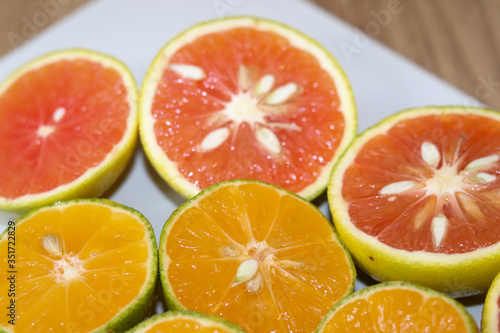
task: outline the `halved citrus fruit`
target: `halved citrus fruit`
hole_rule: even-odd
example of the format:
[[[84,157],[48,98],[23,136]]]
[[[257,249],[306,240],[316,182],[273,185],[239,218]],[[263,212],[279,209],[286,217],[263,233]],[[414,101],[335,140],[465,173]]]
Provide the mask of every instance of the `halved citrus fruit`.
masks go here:
[[[485,301],[483,310],[482,321],[482,333],[500,333],[500,273],[494,280],[488,291]]]
[[[228,321],[218,317],[208,315],[194,311],[172,311],[157,315],[156,315],[146,320],[127,332],[128,333],[173,333],[182,332],[189,333],[193,332],[214,333],[245,333],[242,329]]]
[[[143,215],[132,209],[104,199],[80,199],[38,209],[18,219],[0,238],[0,307],[9,313],[0,317],[0,332],[116,332],[123,331],[135,325],[148,314],[155,292],[158,260],[156,242],[152,227]]]
[[[137,90],[133,77],[125,65],[113,58],[86,50],[67,50],[46,55],[27,64],[16,71],[0,86],[0,210],[25,211],[64,199],[97,196],[103,193],[117,178],[122,172],[134,149],[137,137]]]
[[[316,207],[293,193],[269,184],[253,180],[235,180],[219,183],[209,187],[175,211],[164,226],[160,240],[160,254],[161,280],[167,304],[173,309],[189,309],[219,316],[231,321],[249,332],[310,332],[316,328],[322,316],[339,300],[353,290],[356,273],[350,256],[339,240],[332,226]]]
[[[500,269],[500,139],[500,113],[487,109],[450,107],[429,107],[405,111],[388,118],[361,134],[351,145],[337,164],[330,180],[328,195],[335,226],[357,263],[377,280],[402,280],[417,283],[458,297],[485,291]]]
[[[357,333],[390,333],[394,332],[403,333],[407,332],[446,333],[477,333],[478,329],[473,319],[462,304],[447,296],[434,290],[405,282],[387,282],[368,287],[352,294],[337,303],[334,307],[323,319],[315,333],[342,333],[346,332]]]
[[[140,101],[140,135],[146,154],[160,175],[177,191],[189,198],[210,185],[224,180],[246,178],[257,179],[278,185],[309,199],[316,197],[326,188],[329,175],[335,161],[356,133],[356,113],[351,89],[346,77],[332,56],[312,39],[289,27],[272,21],[248,17],[233,17],[199,24],[183,32],[168,43],[159,53],[150,67],[142,86]]]

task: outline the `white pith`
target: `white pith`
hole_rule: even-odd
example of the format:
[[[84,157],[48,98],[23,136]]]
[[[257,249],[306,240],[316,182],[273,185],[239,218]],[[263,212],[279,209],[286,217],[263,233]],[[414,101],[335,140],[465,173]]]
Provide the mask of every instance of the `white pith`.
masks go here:
[[[40,125],[40,126],[37,131],[37,135],[42,138],[45,138],[52,134],[55,129],[54,126],[48,125]]]
[[[255,240],[251,241],[244,247],[237,245],[230,244],[222,246],[219,251],[229,258],[236,258],[241,261],[241,262],[235,275],[234,281],[231,287],[235,287],[245,282],[245,288],[247,292],[254,294],[259,294],[264,285],[263,272],[268,271],[270,266],[276,264],[273,258],[273,256],[276,250],[271,248],[265,241],[261,242],[257,242]]]
[[[345,116],[344,135],[334,156],[322,169],[318,176],[316,181],[302,189],[299,194],[306,198],[315,197],[320,189],[326,184],[334,163],[347,146],[355,133],[356,122],[354,101],[350,87],[341,69],[326,51],[313,41],[292,29],[270,21],[249,18],[234,18],[204,23],[187,30],[167,44],[160,52],[148,71],[142,88],[140,109],[141,123],[141,138],[145,146],[146,152],[159,172],[176,190],[189,197],[193,196],[199,192],[200,188],[186,179],[177,168],[177,164],[166,157],[162,149],[157,143],[154,131],[155,120],[150,114],[155,92],[161,80],[161,76],[171,57],[184,45],[206,34],[242,27],[248,27],[258,30],[273,32],[283,36],[290,41],[291,45],[308,52],[316,57],[322,68],[331,76],[334,81],[341,105],[337,108]],[[260,98],[270,91],[275,82],[275,77],[265,74],[251,87],[245,74],[246,69],[241,67],[238,74],[240,87],[247,88],[247,92]],[[274,123],[266,125],[269,129],[278,128],[300,131],[299,125],[291,123]],[[267,150],[271,154],[277,154],[271,151]]]
[[[262,289],[264,285],[264,279],[263,275],[275,266],[278,265],[282,267],[304,267],[304,262],[288,260],[275,260],[274,254],[278,251],[273,248],[265,241],[258,242],[252,239],[244,248],[238,245],[230,244],[224,245],[220,247],[219,251],[224,257],[231,258],[236,258],[241,261],[238,269],[235,275],[234,281],[231,287],[235,287],[245,282],[245,288],[249,293],[258,294]]]
[[[70,283],[72,280],[80,278],[82,273],[85,271],[81,260],[75,254],[74,256],[64,253],[61,242],[58,236],[51,234],[47,234],[42,237],[42,246],[49,256],[50,256],[54,263],[53,269],[50,274],[56,283]]]
[[[267,121],[266,115],[277,114],[283,112],[279,107],[283,105],[294,97],[298,95],[299,87],[294,83],[288,83],[279,87],[274,87],[274,76],[270,74],[266,74],[260,78],[255,82],[251,82],[248,77],[249,70],[244,65],[240,65],[238,73],[239,90],[225,106],[222,110],[212,114],[212,119],[216,119],[225,123],[224,127],[220,127],[213,130],[206,135],[199,145],[203,151],[208,151],[217,148],[225,142],[233,137],[242,123],[248,123],[253,131],[255,139],[265,151],[274,156],[279,155],[282,151],[281,142],[272,129],[276,127],[300,131],[300,126],[293,124]]]
[[[76,256],[64,255],[60,260],[54,261],[54,268],[52,273],[54,278],[57,283],[68,283],[75,279],[80,279],[82,274],[86,271],[83,267],[82,261]]]
[[[463,191],[463,181],[465,177],[458,172],[456,166],[443,165],[441,168],[435,170],[433,178],[428,179],[425,186],[426,195],[435,195],[440,196],[446,193],[452,194]]]

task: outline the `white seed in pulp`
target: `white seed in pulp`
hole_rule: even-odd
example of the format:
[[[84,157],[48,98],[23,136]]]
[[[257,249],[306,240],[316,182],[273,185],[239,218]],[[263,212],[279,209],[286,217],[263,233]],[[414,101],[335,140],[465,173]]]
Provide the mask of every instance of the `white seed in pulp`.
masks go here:
[[[276,154],[280,153],[281,151],[281,144],[279,140],[272,130],[262,126],[257,126],[256,131],[255,130],[257,140],[260,144],[270,152]]]
[[[257,294],[262,290],[264,283],[261,274],[257,273],[254,277],[247,281],[245,286],[246,286],[247,291],[253,294]]]
[[[388,185],[387,185],[380,190],[379,193],[383,195],[392,194],[396,194],[401,193],[408,190],[412,188],[416,185],[415,182],[411,181],[401,181],[399,182],[392,183]]]
[[[469,171],[484,167],[499,161],[499,156],[495,154],[484,157],[480,158],[479,158],[471,162],[466,166],[465,170]]]
[[[293,83],[289,83],[280,87],[279,87],[272,92],[266,97],[265,102],[270,105],[275,105],[280,104],[286,101],[294,95],[296,94],[299,88],[297,84]]]
[[[257,95],[262,95],[267,93],[271,90],[273,86],[275,81],[275,77],[271,74],[267,74],[260,79],[254,89],[254,93]]]
[[[226,127],[222,127],[211,132],[204,138],[201,144],[201,149],[205,150],[205,151],[213,149],[218,147],[228,138],[230,134],[230,130]]]
[[[437,167],[441,159],[441,157],[440,153],[438,149],[433,143],[426,141],[421,145],[421,155],[423,160],[429,165],[433,167]]]
[[[66,112],[66,109],[64,107],[60,107],[56,109],[52,117],[55,122],[59,122],[64,116]]]
[[[470,177],[470,179],[471,181],[476,182],[487,183],[492,182],[496,180],[496,177],[497,176],[482,172]]]
[[[248,259],[243,262],[242,262],[238,268],[235,280],[233,284],[233,286],[235,286],[239,284],[247,281],[253,278],[258,271],[259,266],[259,262],[257,260],[253,259]]]
[[[448,219],[443,214],[439,214],[432,219],[431,228],[432,235],[434,244],[437,247],[439,247],[444,237],[447,230],[448,223]]]
[[[184,77],[190,79],[197,80],[201,80],[205,78],[206,78],[206,74],[203,69],[197,66],[185,64],[170,64],[169,67],[171,70]]]
[[[51,234],[43,236],[42,241],[42,245],[45,250],[51,255],[57,256],[59,257],[63,256],[61,243],[59,239],[56,235]]]

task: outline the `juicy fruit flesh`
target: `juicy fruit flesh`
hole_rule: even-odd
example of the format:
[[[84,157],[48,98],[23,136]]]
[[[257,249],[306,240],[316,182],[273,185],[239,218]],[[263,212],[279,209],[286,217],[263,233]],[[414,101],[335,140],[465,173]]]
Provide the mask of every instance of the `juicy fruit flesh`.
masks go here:
[[[12,199],[25,195],[42,193],[74,181],[90,169],[99,165],[124,135],[130,110],[127,99],[127,90],[118,72],[103,65],[84,59],[58,61],[27,72],[10,85],[8,89],[0,96],[0,158],[0,197]]]
[[[347,204],[352,223],[362,231],[395,248],[408,250],[447,253],[465,253],[500,242],[500,146],[497,141],[500,136],[500,122],[480,115],[451,114],[425,116],[400,121],[385,133],[374,136],[360,148],[352,164],[346,169],[343,181],[342,194]]]
[[[354,299],[346,303],[338,310],[334,314],[324,327],[322,332],[358,332],[362,333],[379,332],[426,332],[430,333],[459,332],[469,332],[460,312],[451,304],[438,297],[430,297],[419,292],[406,289],[387,289],[372,293],[367,296]]]
[[[6,323],[10,318],[3,316],[0,320],[0,325],[15,332],[27,332],[34,328],[42,332],[88,332],[105,324],[139,295],[141,287],[146,281],[151,254],[146,240],[148,236],[142,223],[137,222],[136,217],[101,205],[81,204],[61,209],[55,208],[35,214],[16,226],[17,275],[16,286],[16,326]],[[8,291],[9,287],[7,268],[0,271],[0,305],[5,309],[9,303]],[[0,241],[1,253],[7,253],[7,236]],[[56,251],[58,243],[61,251]]]
[[[249,332],[293,332],[312,331],[318,325],[321,318],[335,303],[349,292],[354,277],[345,251],[338,243],[327,220],[311,206],[288,194],[278,192],[273,187],[257,184],[226,185],[209,194],[177,217],[167,239],[167,272],[168,282],[179,302],[186,308],[220,316],[228,319]],[[247,262],[258,262],[257,270],[253,271],[247,266]]]
[[[332,159],[344,133],[344,115],[339,111],[340,103],[333,80],[312,55],[291,45],[288,40],[274,33],[248,28],[236,28],[229,30],[205,35],[185,45],[172,56],[160,82],[152,106],[152,114],[155,120],[154,130],[158,144],[186,179],[200,189],[224,180],[243,178],[258,179],[279,185],[291,191],[298,192],[316,181],[322,170]]]
[[[203,324],[193,319],[185,318],[175,318],[177,319],[168,320],[158,323],[145,330],[144,333],[169,333],[184,332],[188,333],[192,332],[209,333],[229,333],[234,332],[217,325]]]

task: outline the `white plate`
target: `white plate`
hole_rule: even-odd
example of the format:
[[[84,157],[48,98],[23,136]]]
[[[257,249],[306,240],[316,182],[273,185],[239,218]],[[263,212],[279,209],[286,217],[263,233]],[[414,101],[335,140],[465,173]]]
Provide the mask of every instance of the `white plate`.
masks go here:
[[[311,36],[331,51],[343,67],[353,86],[358,110],[359,132],[389,115],[406,108],[431,105],[482,105],[476,100],[461,92],[371,39],[361,32],[310,3],[302,0],[185,0],[181,1],[151,0],[98,0],[90,3],[44,31],[0,60],[0,79],[4,78],[23,63],[38,56],[58,49],[80,47],[89,48],[115,56],[126,63],[140,84],[149,65],[161,47],[171,38],[188,27],[201,21],[229,15],[251,15],[274,19],[292,26]],[[134,159],[123,176],[108,194],[109,198],[141,211],[152,223],[158,238],[164,223],[173,211],[185,201],[164,183],[145,159],[142,149],[138,147]],[[23,21],[26,33],[30,33],[29,21],[36,30],[44,22],[43,15],[53,15],[69,0],[53,0],[58,5],[46,10],[41,7],[37,13]],[[484,296],[461,300],[479,324]],[[360,273],[354,289],[358,290],[374,281]],[[323,196],[314,201],[329,217],[327,197]],[[6,37],[11,32],[1,32]]]

